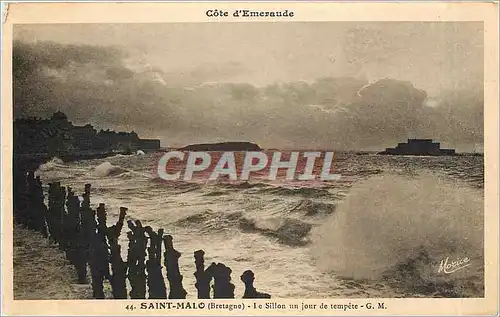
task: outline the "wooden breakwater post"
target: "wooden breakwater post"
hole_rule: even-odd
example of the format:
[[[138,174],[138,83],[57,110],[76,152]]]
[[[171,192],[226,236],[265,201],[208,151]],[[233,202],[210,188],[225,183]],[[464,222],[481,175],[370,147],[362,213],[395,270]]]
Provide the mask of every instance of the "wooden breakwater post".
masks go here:
[[[91,252],[90,247],[90,240],[93,235],[93,226],[94,222],[92,218],[93,217],[93,213],[90,207],[90,184],[85,184],[84,192],[82,196],[83,201],[80,205],[80,200],[77,196],[71,199],[75,199],[75,208],[77,207],[78,230],[75,237],[76,239],[76,267],[79,283],[87,283],[87,266],[90,261]]]
[[[205,264],[204,255],[206,253],[202,250],[198,250],[194,252],[196,270],[194,274],[196,281],[195,286],[197,290],[198,299],[210,299],[210,284],[212,277],[205,269]]]
[[[20,223],[26,228],[40,232],[46,237],[48,236],[46,220],[47,214],[47,208],[44,202],[44,197],[42,183],[39,176],[34,176],[34,171],[18,170],[13,170],[14,175],[13,182],[14,193],[13,194],[13,203],[14,219],[16,223]]]
[[[183,287],[182,280],[183,282],[183,277],[180,272],[178,263],[181,253],[173,248],[173,239],[171,235],[165,235],[163,239],[165,249],[164,256],[165,265],[167,272],[167,278],[169,282],[169,287],[170,291],[168,297],[170,299],[185,299],[187,294],[187,293]]]
[[[71,242],[71,222],[69,212],[71,211],[68,207],[68,202],[70,199],[70,194],[71,188],[67,187],[61,186],[61,190],[64,190],[64,198],[62,202],[62,205],[60,217],[60,237],[59,248],[66,253],[66,257],[68,260],[70,256],[70,252],[68,252]]]
[[[131,290],[129,294],[132,299],[146,299],[146,284],[145,262],[147,242],[145,234],[145,230],[139,220],[135,221],[129,220],[127,223],[130,230],[127,234],[129,241],[128,258],[127,256],[128,268],[128,278],[131,285]]]
[[[228,267],[221,263],[213,263],[207,268],[207,272],[214,278],[214,283],[213,287],[214,293],[214,298],[234,298],[235,285],[231,283],[231,276],[232,270]]]
[[[66,257],[71,263],[75,265],[76,253],[76,241],[77,243],[76,235],[78,232],[79,223],[78,219],[79,209],[79,199],[74,194],[72,188],[68,186],[66,189],[67,194],[66,199],[66,214],[65,212],[66,219],[63,220],[63,235],[65,236],[66,246],[65,248],[66,252]]]
[[[48,237],[48,234],[46,222],[46,218],[48,210],[44,202],[44,196],[42,184],[40,176],[36,176],[36,178],[30,180],[31,185],[29,189],[31,191],[30,206],[30,211],[33,215],[33,226],[36,231],[41,232],[44,237]],[[33,173],[29,176],[32,177]]]
[[[85,184],[85,191],[83,195],[83,199],[81,212],[85,223],[83,224],[85,233],[86,241],[88,241],[88,262],[90,266],[91,276],[91,283],[94,299],[105,299],[103,283],[104,279],[104,275],[102,271],[103,251],[106,247],[100,238],[97,231],[96,213],[97,212],[90,207],[90,194],[91,184]]]
[[[164,278],[162,272],[162,264],[161,260],[162,254],[162,243],[164,231],[163,229],[159,229],[158,232],[154,232],[150,226],[146,226],[145,231],[148,233],[150,246],[148,248],[148,253],[149,257],[146,263],[146,267],[148,274],[147,280],[148,288],[149,299],[167,299],[167,292],[165,283]]]
[[[66,193],[64,187],[61,187],[59,182],[49,183],[49,191],[48,214],[49,232],[52,242],[59,244],[62,249],[64,243],[62,233],[63,235],[63,218],[65,211],[64,209],[66,197]]]
[[[13,173],[13,203],[14,221],[19,224],[26,228],[28,222],[29,202],[27,184],[27,172],[25,169],[21,168],[15,164],[17,162],[14,162]]]
[[[25,176],[26,188],[26,204],[27,206],[25,222],[28,229],[37,230],[37,217],[34,206],[36,204],[35,200],[36,200],[34,192],[36,191],[37,183],[33,171],[28,171]]]
[[[110,280],[110,270],[109,266],[110,252],[109,254],[110,247],[107,240],[108,227],[107,226],[107,217],[105,205],[104,203],[100,203],[96,211],[97,219],[97,237],[96,246],[98,254],[98,268],[103,277],[104,278]]]
[[[112,275],[110,280],[112,288],[113,298],[118,299],[127,299],[127,290],[126,286],[127,268],[128,270],[127,262],[123,261],[121,254],[121,247],[118,242],[119,237],[124,224],[124,220],[128,209],[124,207],[120,207],[120,211],[119,218],[116,224],[108,228],[107,229],[107,235],[110,247],[111,264],[112,270]]]
[[[246,270],[240,277],[241,281],[245,284],[245,289],[244,293],[243,298],[252,298],[256,299],[258,298],[262,298],[266,299],[271,298],[271,295],[257,291],[253,284],[255,279],[254,273],[250,270]]]
[[[65,230],[68,243],[68,247],[66,252],[68,260],[74,265],[77,272],[78,280],[79,284],[87,284],[87,256],[86,254],[88,251],[85,246],[85,239],[81,215],[80,201],[69,186],[67,189],[67,200],[66,204],[67,212],[67,219],[65,222]]]

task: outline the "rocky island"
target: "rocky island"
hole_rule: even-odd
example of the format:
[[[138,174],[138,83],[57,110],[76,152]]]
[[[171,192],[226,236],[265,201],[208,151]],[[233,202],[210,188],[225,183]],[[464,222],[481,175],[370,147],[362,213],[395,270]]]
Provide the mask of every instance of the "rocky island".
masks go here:
[[[179,149],[179,150],[184,151],[222,151],[220,152],[227,151],[261,151],[262,149],[256,144],[249,142],[222,142],[218,143],[213,143],[199,144],[189,145]]]

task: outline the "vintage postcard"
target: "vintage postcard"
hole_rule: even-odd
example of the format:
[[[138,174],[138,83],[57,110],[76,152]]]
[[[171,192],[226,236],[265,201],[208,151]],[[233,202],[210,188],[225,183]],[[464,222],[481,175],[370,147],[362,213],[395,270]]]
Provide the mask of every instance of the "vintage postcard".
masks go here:
[[[277,315],[498,315],[498,3],[271,2],[49,3],[6,3],[2,17],[2,185],[1,189],[2,313],[6,315]]]

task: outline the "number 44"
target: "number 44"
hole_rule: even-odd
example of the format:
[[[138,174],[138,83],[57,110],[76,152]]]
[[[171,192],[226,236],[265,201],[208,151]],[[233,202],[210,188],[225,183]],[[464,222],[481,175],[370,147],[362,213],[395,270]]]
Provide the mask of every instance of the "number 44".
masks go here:
[[[133,305],[126,305],[125,309],[128,310],[134,310],[135,308],[135,306]]]

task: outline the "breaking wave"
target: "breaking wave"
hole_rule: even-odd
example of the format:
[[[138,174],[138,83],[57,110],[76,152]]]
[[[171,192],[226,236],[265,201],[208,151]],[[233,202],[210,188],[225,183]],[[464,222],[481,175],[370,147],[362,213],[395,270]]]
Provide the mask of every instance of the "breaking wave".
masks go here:
[[[472,188],[466,188],[460,185],[429,174],[424,174],[413,178],[391,175],[377,176],[353,186],[349,195],[332,216],[328,222],[314,231],[312,252],[317,264],[321,269],[332,272],[340,278],[363,280],[382,280],[394,286],[417,293],[436,296],[460,297],[481,296],[484,292],[483,221],[483,195]],[[440,265],[448,258],[449,262],[466,257],[470,259],[470,265],[449,275],[440,270]]]
[[[264,188],[260,190],[260,193],[276,195],[289,196],[300,196],[310,198],[314,198],[329,197],[333,196],[328,190],[320,188],[303,187],[299,188],[274,187],[273,187],[269,188]]]
[[[275,217],[277,218],[270,218],[262,220],[244,218],[240,219],[239,227],[242,231],[247,233],[256,232],[269,237],[275,238],[277,242],[290,246],[303,246],[310,243],[308,236],[313,226],[313,225],[298,219],[285,217],[286,218]]]
[[[121,174],[125,172],[127,172],[128,171],[120,167],[112,165],[110,162],[104,162],[94,168],[93,172],[95,176],[104,177],[109,176],[113,176]]]
[[[280,243],[291,246],[301,246],[310,242],[307,237],[313,225],[297,219],[287,217],[283,218],[278,217],[263,219],[252,219],[245,217],[242,212],[227,213],[208,210],[201,213],[191,215],[179,220],[174,224],[178,226],[194,228],[202,232],[208,232],[234,230],[236,229],[246,233],[255,233],[274,238]]]
[[[52,181],[59,181],[70,178],[74,175],[75,171],[69,166],[64,163],[60,158],[54,157],[49,161],[39,166],[35,173],[36,175],[40,176],[44,179],[49,179]]]
[[[320,202],[316,202],[310,199],[303,199],[298,202],[290,211],[296,213],[307,216],[324,215],[334,213],[336,206],[335,204],[324,203]]]
[[[206,211],[192,215],[188,216],[177,221],[175,224],[179,226],[183,226],[196,228],[197,230],[206,232],[209,231],[222,230],[229,229],[235,226],[242,217],[242,213],[238,212],[233,213],[215,212],[210,210],[206,210]]]
[[[38,169],[40,171],[49,171],[58,169],[62,167],[64,167],[64,162],[60,159],[56,157],[54,157],[49,161],[45,163],[40,165]]]

